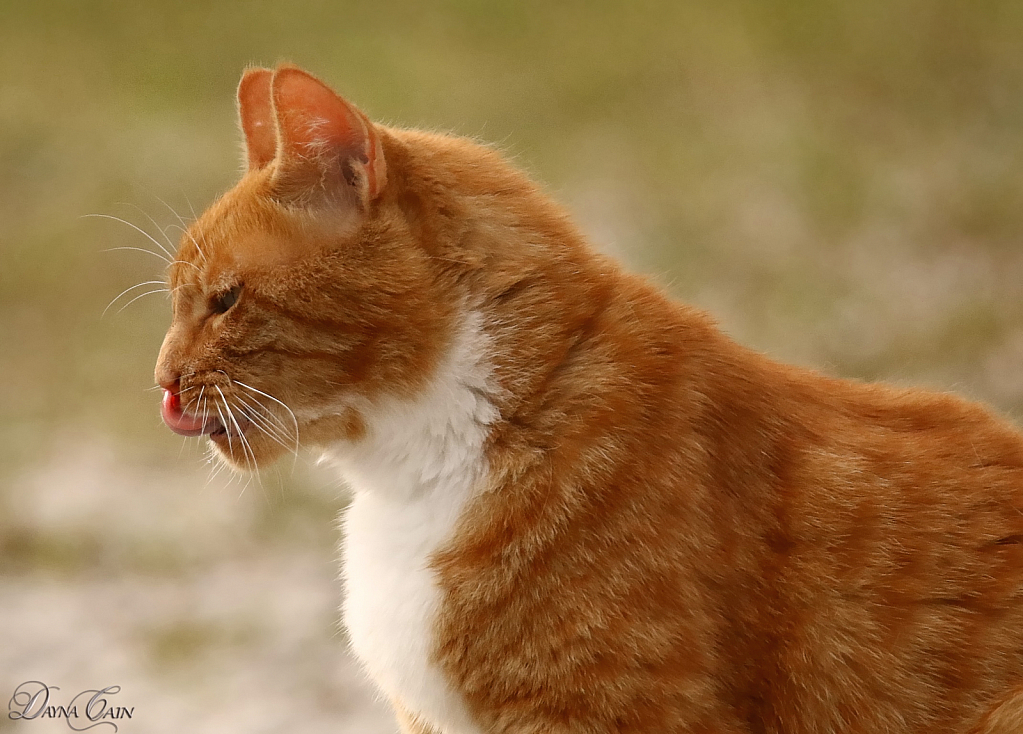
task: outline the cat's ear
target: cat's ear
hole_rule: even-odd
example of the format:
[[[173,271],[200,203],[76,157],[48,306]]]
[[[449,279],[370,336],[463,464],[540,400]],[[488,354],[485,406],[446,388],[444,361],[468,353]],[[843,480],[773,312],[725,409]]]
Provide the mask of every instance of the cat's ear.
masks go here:
[[[386,183],[386,167],[379,133],[371,122],[362,112],[339,96],[329,87],[308,73],[295,67],[285,66],[275,72],[272,82],[272,97],[277,123],[277,178],[295,194],[308,198],[314,194],[313,189],[330,194],[341,193],[347,199],[353,194],[362,206],[366,205],[380,194]]]
[[[273,72],[269,69],[255,67],[245,70],[237,91],[239,119],[244,136],[249,171],[262,168],[275,158],[277,145],[277,136],[271,91]]]

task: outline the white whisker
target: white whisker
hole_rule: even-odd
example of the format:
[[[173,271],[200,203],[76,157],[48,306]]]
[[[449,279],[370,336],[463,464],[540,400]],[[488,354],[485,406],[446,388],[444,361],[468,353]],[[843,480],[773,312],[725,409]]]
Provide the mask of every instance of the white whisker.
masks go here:
[[[266,491],[254,452],[249,442],[239,424],[229,403],[226,398],[228,414],[238,431],[239,438],[242,444],[243,450],[246,454],[246,462],[251,472],[255,475],[256,481],[265,499],[269,504],[269,498]],[[249,457],[251,457],[251,464],[249,464]]]
[[[107,248],[101,251],[104,252],[109,252],[121,250],[129,250],[143,252],[157,257],[169,265],[173,262],[166,257],[154,251],[139,247],[129,246],[115,246],[117,247]]]
[[[173,258],[172,251],[176,249],[176,247],[167,234],[166,229],[160,226],[151,215],[139,206],[134,204],[127,203],[126,205],[132,207],[144,215],[156,229],[157,229],[167,242],[168,248],[162,248],[169,256]]]
[[[151,280],[140,283],[127,288],[110,301],[107,306],[102,312],[101,317],[102,318],[113,304],[119,299],[127,293],[138,288],[148,285],[165,285],[164,281]]]
[[[191,400],[183,407],[183,411],[188,411],[192,405],[198,405],[199,401],[203,400],[203,396],[206,386],[202,385],[200,391],[197,397]],[[182,393],[195,388],[195,386],[191,386],[185,390],[179,391],[179,395]],[[206,417],[204,414],[196,412],[205,422]],[[205,409],[205,403],[204,405],[204,411]]]
[[[235,397],[248,409],[247,415],[254,416],[258,416],[261,421],[278,436],[292,440],[294,439],[290,434],[290,429],[271,411],[256,398],[250,395],[247,399],[240,394]]]
[[[206,255],[196,239],[187,229],[177,225],[171,225],[169,226],[181,231],[183,235],[187,236],[195,246],[197,251],[203,259],[203,260],[208,262]]]
[[[172,205],[160,197],[154,194],[154,197],[175,216],[183,227],[187,227],[187,224],[183,218]]]
[[[166,253],[167,257],[173,259],[173,254],[166,249],[163,245],[150,234],[138,226],[128,221],[116,216],[104,214],[87,214],[82,216],[83,218],[87,217],[96,218],[103,218],[117,221],[130,227],[140,233],[148,239],[161,250]]]
[[[240,500],[243,495],[250,484],[252,480],[252,474],[248,474],[248,478],[247,478],[238,495],[237,500]]]
[[[164,206],[170,210],[178,220],[181,226],[179,228],[181,232],[190,238],[203,260],[208,262],[206,255],[194,237],[188,231],[188,225],[178,212],[169,204],[161,198],[157,196],[157,200],[161,202]],[[193,210],[193,219],[195,214]]]
[[[215,464],[215,468],[212,468],[210,475],[203,489],[205,489],[228,465],[222,457],[211,449],[208,461],[212,464]]]
[[[231,433],[228,429],[228,425],[221,409],[219,403],[214,403],[213,407],[216,410],[221,422],[221,425],[226,429],[225,433],[228,439],[230,452],[233,457],[233,444],[231,438]]]
[[[193,221],[198,219],[198,216],[187,194],[182,189],[182,193],[189,207],[190,211],[192,215]]]
[[[217,409],[225,428],[232,456],[235,456],[231,439],[231,426],[233,422],[243,453],[243,457],[251,475],[256,475],[258,485],[262,488],[262,483],[253,453],[241,428],[234,415],[229,402],[219,386],[214,385],[223,403],[224,410],[230,423],[225,420],[224,414],[220,412],[220,407],[218,403]]]
[[[225,428],[225,435],[227,436],[229,444],[229,452],[232,457],[234,457],[234,453],[233,444],[231,436],[231,431],[222,411],[220,405],[215,403],[214,405],[222,424]],[[249,479],[243,486],[238,496],[239,500],[251,481],[251,473]],[[232,478],[237,475],[233,474]]]
[[[155,289],[141,294],[133,298],[122,306],[116,313],[120,313],[136,301],[148,295],[152,295],[158,293],[170,293],[170,289],[162,288],[160,289]]]
[[[297,418],[292,410],[284,402],[273,396],[238,380],[232,381],[245,389],[249,390],[272,400],[283,407],[289,414],[294,424],[296,448],[297,449],[299,445],[299,428]]]
[[[180,264],[189,266],[193,268],[201,274],[202,272],[201,268],[193,263],[183,260],[179,259],[175,259],[168,265]]]
[[[242,410],[243,415],[245,415],[256,428],[269,438],[297,457],[297,451],[291,446],[285,443],[284,439],[291,439],[286,434],[282,434],[278,428],[259,413],[239,395],[235,395],[235,399],[242,403],[248,410]]]

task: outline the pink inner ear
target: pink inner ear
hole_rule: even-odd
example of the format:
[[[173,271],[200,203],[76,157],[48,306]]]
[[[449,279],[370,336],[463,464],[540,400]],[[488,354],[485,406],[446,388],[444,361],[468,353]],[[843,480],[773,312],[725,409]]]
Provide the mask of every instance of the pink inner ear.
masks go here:
[[[245,72],[239,85],[238,92],[239,115],[245,139],[249,170],[259,169],[266,165],[275,157],[277,142],[271,95],[272,71],[264,68],[252,68]]]
[[[285,68],[276,73],[273,83],[274,102],[279,116],[285,151],[290,149],[301,154],[318,153],[324,148],[341,148],[348,152],[360,151],[364,146],[364,136],[357,120],[353,120],[344,102],[330,89],[314,78],[297,69]]]
[[[282,157],[311,160],[346,158],[365,171],[369,198],[375,197],[383,185],[383,159],[378,138],[371,123],[357,109],[350,105],[327,86],[302,70],[292,67],[283,67],[274,74],[272,85],[273,104],[276,110]]]

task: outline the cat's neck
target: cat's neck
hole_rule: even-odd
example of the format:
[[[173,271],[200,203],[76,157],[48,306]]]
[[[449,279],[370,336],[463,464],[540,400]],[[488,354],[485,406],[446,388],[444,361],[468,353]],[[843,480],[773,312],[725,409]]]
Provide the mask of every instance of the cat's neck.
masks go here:
[[[465,497],[486,472],[484,447],[490,425],[497,421],[498,413],[491,398],[495,391],[487,352],[488,338],[484,332],[481,313],[464,310],[450,345],[425,385],[413,397],[387,395],[357,406],[366,430],[358,440],[340,442],[328,451],[327,456],[357,493],[370,493],[380,498],[406,503],[428,498],[439,492]]]
[[[493,152],[457,139],[403,131],[397,136],[404,144],[387,152],[404,160],[404,179],[395,178],[396,186],[425,193],[414,208],[414,228],[438,270],[438,279],[452,282],[452,297],[469,304],[452,320],[449,345],[415,395],[385,395],[353,405],[366,429],[364,435],[341,441],[328,453],[354,491],[406,502],[441,491],[453,496],[465,496],[486,471],[487,438],[501,436],[501,444],[543,448],[555,445],[565,428],[562,403],[572,402],[580,392],[592,393],[602,386],[577,376],[600,337],[595,325],[620,290],[618,267],[590,249],[569,219],[532,183]]]

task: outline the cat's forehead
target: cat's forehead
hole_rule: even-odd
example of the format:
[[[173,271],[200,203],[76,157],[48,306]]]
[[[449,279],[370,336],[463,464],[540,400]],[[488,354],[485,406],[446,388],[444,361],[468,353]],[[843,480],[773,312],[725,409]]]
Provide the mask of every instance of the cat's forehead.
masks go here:
[[[191,225],[182,237],[178,257],[195,267],[184,267],[179,272],[181,276],[203,276],[199,280],[212,282],[279,265],[314,251],[324,244],[315,227],[310,227],[300,214],[282,207],[256,188],[243,183],[220,198]]]

